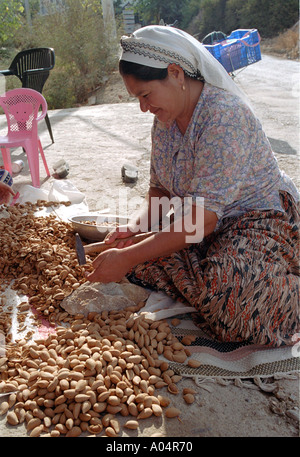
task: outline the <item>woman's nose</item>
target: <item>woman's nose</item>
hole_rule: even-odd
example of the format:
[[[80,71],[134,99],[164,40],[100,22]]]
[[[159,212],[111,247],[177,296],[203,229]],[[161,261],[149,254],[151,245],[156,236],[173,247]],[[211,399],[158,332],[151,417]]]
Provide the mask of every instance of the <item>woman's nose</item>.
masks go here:
[[[139,100],[140,106],[141,111],[143,112],[147,112],[149,109],[149,105],[145,99],[144,98],[140,98]]]

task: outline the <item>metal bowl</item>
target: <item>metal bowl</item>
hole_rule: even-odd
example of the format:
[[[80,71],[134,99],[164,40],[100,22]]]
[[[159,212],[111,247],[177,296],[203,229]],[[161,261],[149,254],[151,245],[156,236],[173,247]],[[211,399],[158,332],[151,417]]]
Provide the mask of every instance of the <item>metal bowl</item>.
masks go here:
[[[79,233],[82,238],[92,241],[103,241],[107,234],[113,230],[117,225],[121,225],[129,223],[127,217],[109,214],[101,215],[93,215],[89,214],[87,215],[75,216],[69,219],[75,232]]]

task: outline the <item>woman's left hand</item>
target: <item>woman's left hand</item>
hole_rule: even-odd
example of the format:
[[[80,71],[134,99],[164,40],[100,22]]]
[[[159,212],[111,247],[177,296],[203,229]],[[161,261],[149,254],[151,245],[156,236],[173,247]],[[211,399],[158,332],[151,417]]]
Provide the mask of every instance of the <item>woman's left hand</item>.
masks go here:
[[[128,258],[126,255],[125,249],[119,249],[113,248],[103,252],[96,257],[92,264],[94,268],[93,272],[87,275],[87,280],[91,282],[100,282],[104,283],[113,282],[117,282],[121,281],[132,266],[128,260]]]

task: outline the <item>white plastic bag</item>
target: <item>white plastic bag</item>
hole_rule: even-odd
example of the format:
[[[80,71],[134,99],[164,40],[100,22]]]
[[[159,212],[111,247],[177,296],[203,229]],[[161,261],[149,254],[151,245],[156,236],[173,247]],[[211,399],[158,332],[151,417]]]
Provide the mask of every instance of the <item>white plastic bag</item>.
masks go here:
[[[53,181],[50,191],[45,190],[40,188],[36,188],[29,185],[24,185],[20,190],[20,196],[17,201],[22,204],[28,202],[35,203],[39,200],[44,200],[50,202],[71,202],[70,206],[61,205],[58,207],[45,208],[43,211],[39,211],[39,216],[45,215],[49,215],[49,213],[53,212],[61,219],[67,221],[72,216],[79,214],[85,214],[89,212],[88,206],[84,194],[77,189],[70,181],[65,180]]]
[[[36,203],[38,199],[39,200],[44,200],[48,201],[48,191],[45,190],[40,188],[36,188],[29,185],[25,185],[19,191],[20,195],[17,201],[17,202],[22,204],[28,202],[32,203]]]
[[[85,194],[79,191],[70,181],[66,180],[61,180],[57,181],[54,181],[51,188],[49,192],[48,199],[50,201],[58,202],[63,201],[69,201],[74,204],[82,203],[85,198]]]

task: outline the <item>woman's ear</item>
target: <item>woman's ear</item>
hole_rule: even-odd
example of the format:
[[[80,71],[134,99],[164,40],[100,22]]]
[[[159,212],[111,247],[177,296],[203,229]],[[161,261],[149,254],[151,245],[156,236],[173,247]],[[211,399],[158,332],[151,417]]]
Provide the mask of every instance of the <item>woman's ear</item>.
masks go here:
[[[168,76],[178,81],[178,82],[181,87],[184,83],[185,77],[183,69],[178,65],[174,63],[175,64],[169,64],[168,69]]]

